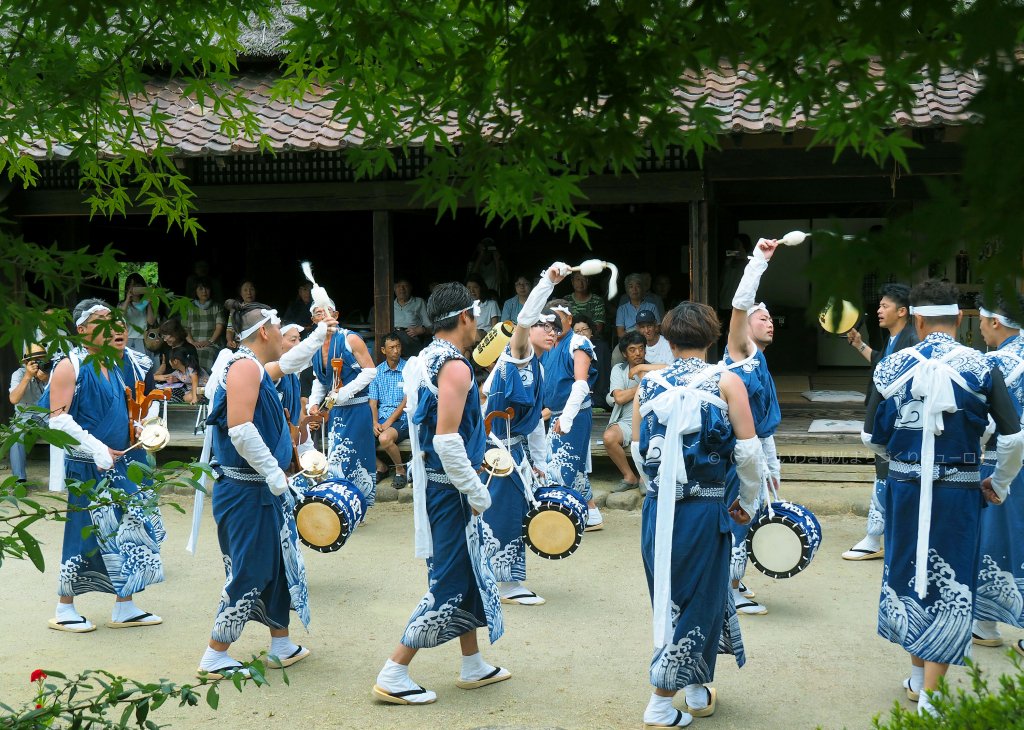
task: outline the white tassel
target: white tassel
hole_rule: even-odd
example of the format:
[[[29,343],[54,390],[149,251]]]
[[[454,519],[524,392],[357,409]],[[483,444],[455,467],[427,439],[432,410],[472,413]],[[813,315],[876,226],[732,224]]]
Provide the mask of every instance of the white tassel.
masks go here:
[[[616,265],[610,262],[604,262],[605,266],[610,270],[610,277],[608,291],[608,301],[614,303],[618,292],[617,288],[618,270]]]
[[[302,261],[300,265],[303,272],[308,281],[312,284],[311,295],[313,302],[315,308],[322,308],[328,310],[334,310],[335,306],[333,301],[328,295],[325,289],[317,284],[313,276],[311,264],[309,261]]]

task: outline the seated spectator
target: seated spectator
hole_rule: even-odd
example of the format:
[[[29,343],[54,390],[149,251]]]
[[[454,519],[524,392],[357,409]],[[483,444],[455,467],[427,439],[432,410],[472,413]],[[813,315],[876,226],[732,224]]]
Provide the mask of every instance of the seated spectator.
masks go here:
[[[169,360],[170,353],[175,348],[184,346],[192,349],[196,360],[198,361],[198,350],[187,341],[187,334],[179,320],[173,318],[167,320],[161,324],[158,330],[163,346],[158,350],[151,353],[154,361],[160,363],[155,367],[150,369],[150,375],[155,380],[156,375],[169,375],[172,369]],[[147,383],[147,393],[153,384]]]
[[[389,333],[384,339],[384,345],[381,350],[386,360],[377,366],[377,376],[371,382],[369,392],[369,405],[373,415],[374,431],[380,446],[394,463],[395,473],[392,485],[395,489],[403,489],[407,483],[406,469],[397,444],[409,437],[408,420],[405,412],[406,400],[403,389],[403,370],[407,361],[402,356],[402,342],[397,333]],[[383,462],[377,458],[378,483],[386,472]]]
[[[489,297],[489,292],[479,276],[470,276],[465,283],[472,297],[480,302],[481,315],[477,318],[478,334],[477,340],[481,339],[499,320],[500,312],[496,301]]]
[[[625,280],[626,294],[625,292],[626,301],[618,307],[616,315],[616,328],[617,338],[621,339],[627,332],[633,331],[636,327],[636,318],[638,313],[643,310],[651,310],[657,319],[661,316],[656,306],[653,302],[644,299],[642,287],[642,278],[640,274],[634,273],[627,276]]]
[[[254,283],[250,280],[246,280],[239,286],[239,299],[244,304],[248,304],[256,301],[256,289]],[[227,347],[233,350],[237,349],[239,343],[237,342],[236,335],[229,319],[226,329],[226,333]]]
[[[14,371],[11,377],[9,391],[9,400],[15,409],[14,420],[23,426],[33,420],[45,426],[48,418],[45,413],[28,410],[29,407],[36,406],[46,387],[49,379],[47,355],[45,349],[38,345],[33,344],[26,348],[21,367]],[[27,482],[27,451],[20,439],[11,445],[9,455],[12,470],[19,483]]]
[[[531,290],[533,285],[531,280],[526,274],[521,274],[514,280],[515,295],[506,300],[503,305],[501,310],[500,317],[501,321],[516,321],[519,313],[522,309]]]
[[[431,323],[426,310],[426,303],[422,298],[412,296],[412,286],[408,279],[403,276],[395,280],[394,289],[395,298],[393,304],[393,324],[395,331],[401,342],[401,351],[411,356],[418,354],[424,345],[428,343],[431,337]]]
[[[196,356],[195,349],[186,345],[173,348],[168,355],[169,372],[154,375],[154,380],[162,385],[158,387],[171,389],[171,402],[195,405],[201,402],[206,402],[205,396],[201,389],[205,388],[208,377],[208,372],[200,367]]]
[[[642,297],[642,301],[648,302],[654,305],[659,319],[663,317],[666,311],[663,300],[655,293],[651,291],[652,279],[650,272],[640,272],[636,275],[640,277]],[[620,297],[618,303],[620,306],[630,300],[627,290]]]
[[[312,324],[310,311],[311,301],[311,291],[312,285],[309,281],[304,281],[298,285],[297,293],[297,297],[285,310],[283,321],[297,324],[302,327],[307,331],[312,328]]]
[[[125,298],[117,305],[124,314],[124,318],[128,326],[127,347],[140,352],[145,352],[145,338],[147,329],[156,323],[156,315],[151,303],[143,297],[148,292],[148,288],[142,276],[137,273],[132,273],[127,278],[125,284]]]
[[[643,335],[635,331],[626,334],[618,343],[618,348],[625,359],[612,368],[610,379],[610,390],[607,396],[607,403],[613,407],[608,426],[603,435],[603,442],[609,456],[622,475],[620,482],[612,491],[621,492],[637,488],[640,484],[640,479],[636,471],[631,467],[626,450],[630,448],[633,433],[632,429],[633,403],[642,375],[631,375],[630,370],[645,363],[646,341]]]
[[[641,310],[636,316],[636,329],[646,338],[646,359],[648,363],[667,365],[675,359],[673,355],[668,340],[660,336],[660,323],[651,310]]]
[[[211,294],[211,299],[220,303],[223,299],[223,292],[221,286],[220,281],[211,275],[210,266],[206,260],[199,259],[194,262],[193,273],[188,276],[184,289],[185,292],[190,293],[195,291],[197,280],[201,278],[210,282]]]
[[[477,246],[475,258],[467,266],[467,279],[476,277],[480,280],[482,289],[489,289],[497,295],[501,295],[506,289],[508,274],[503,260],[493,238],[483,238]]]
[[[589,277],[577,272],[572,275],[573,292],[569,297],[570,309],[576,322],[581,315],[587,316],[593,323],[595,338],[605,338],[606,302],[602,297],[591,292]]]
[[[574,333],[588,338],[593,345],[596,358],[596,365],[598,372],[597,378],[592,389],[594,407],[603,407],[608,390],[611,365],[609,347],[605,341],[594,337],[594,328],[593,321],[586,315],[581,315],[574,317],[573,326]]]
[[[199,364],[203,369],[209,371],[215,360],[220,347],[220,340],[224,333],[226,322],[226,315],[219,304],[211,300],[212,287],[208,279],[197,278],[193,301],[186,317],[185,326],[187,342],[194,346],[198,352]]]
[[[652,293],[662,304],[661,311],[663,315],[681,301],[672,293],[672,280],[670,276],[666,274],[660,274],[655,277],[652,289]]]

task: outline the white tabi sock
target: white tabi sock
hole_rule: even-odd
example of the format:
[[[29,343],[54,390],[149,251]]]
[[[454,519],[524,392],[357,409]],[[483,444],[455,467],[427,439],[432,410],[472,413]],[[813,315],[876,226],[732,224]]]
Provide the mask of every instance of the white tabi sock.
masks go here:
[[[388,659],[379,674],[376,681],[377,685],[389,692],[397,692],[415,689],[418,685],[411,680],[408,671],[408,665],[403,665]]]
[[[55,614],[57,621],[75,621],[83,618],[77,611],[75,605],[58,602]]]
[[[276,657],[281,660],[287,659],[293,655],[300,647],[292,642],[289,636],[271,637],[271,642],[268,654]]]
[[[663,697],[652,693],[650,700],[644,714],[643,721],[647,723],[667,726],[675,721],[678,714],[683,715],[677,724],[684,727],[692,722],[692,716],[685,712],[679,713],[673,705],[673,697]]]
[[[936,691],[921,690],[918,705],[918,714],[922,716],[930,715],[933,716],[937,716],[937,711],[932,704],[932,700],[938,697],[939,693]]]
[[[124,622],[141,615],[147,613],[138,607],[131,601],[115,602],[112,610],[111,619],[112,622]],[[143,620],[146,622],[159,623],[161,619],[155,615],[150,615]]]
[[[230,657],[227,651],[218,651],[208,646],[199,665],[200,670],[210,671],[236,665],[240,665],[240,662]]]
[[[925,671],[923,666],[912,665],[910,680],[910,687],[912,691],[920,693],[922,690],[924,681]]]
[[[587,525],[594,525],[603,523],[603,518],[599,509],[600,508],[588,508],[588,516]]]
[[[973,623],[973,633],[983,639],[1002,639],[1001,634],[998,628],[997,622],[993,621],[981,621],[975,620]]]
[[[684,687],[684,691],[687,705],[692,709],[697,710],[705,708],[708,703],[708,691],[704,685],[700,684],[690,684]]]
[[[488,664],[482,659],[482,654],[478,652],[470,656],[462,655],[462,664],[460,678],[465,681],[474,681],[482,678],[494,671],[495,667]]]

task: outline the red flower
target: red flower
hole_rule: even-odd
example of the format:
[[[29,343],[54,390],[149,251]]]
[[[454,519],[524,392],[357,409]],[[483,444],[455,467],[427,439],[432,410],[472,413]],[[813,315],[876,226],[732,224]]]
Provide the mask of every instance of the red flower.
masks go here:
[[[42,709],[43,705],[38,703],[36,703],[36,709]]]
[[[40,669],[36,669],[31,673],[30,678],[30,682],[35,682],[47,678],[46,673]]]

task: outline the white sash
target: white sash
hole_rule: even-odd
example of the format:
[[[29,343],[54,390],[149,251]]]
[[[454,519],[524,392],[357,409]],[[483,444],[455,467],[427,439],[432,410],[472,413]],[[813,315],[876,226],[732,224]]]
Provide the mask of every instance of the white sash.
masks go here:
[[[660,374],[653,372],[645,376],[666,389],[640,407],[641,417],[653,412],[660,423],[666,426],[662,457],[658,472],[659,486],[654,556],[653,635],[655,650],[671,643],[673,633],[671,609],[671,558],[677,483],[685,484],[689,481],[685,465],[685,458],[681,458],[680,440],[682,435],[696,433],[701,429],[701,402],[706,401],[722,408],[727,408],[725,401],[709,392],[696,389],[696,385],[725,370],[720,364],[709,367],[686,385],[671,385]]]
[[[889,397],[911,377],[911,396],[922,401],[922,439],[920,493],[914,584],[917,595],[922,599],[926,598],[928,586],[928,559],[931,516],[932,512],[935,459],[935,437],[944,431],[943,413],[955,413],[958,409],[953,388],[954,382],[970,393],[978,397],[967,385],[961,374],[948,365],[947,361],[969,349],[962,346],[958,346],[939,358],[927,359],[915,348],[906,348],[907,352],[918,361],[886,388],[885,397]]]
[[[430,559],[433,555],[432,537],[426,505],[426,488],[427,480],[425,464],[416,427],[413,423],[413,418],[417,412],[420,386],[424,386],[436,396],[438,392],[437,388],[431,385],[427,376],[424,360],[415,355],[407,361],[403,373],[404,379],[403,388],[407,401],[406,411],[408,415],[411,447],[411,466],[413,486],[415,550],[416,558]]]

